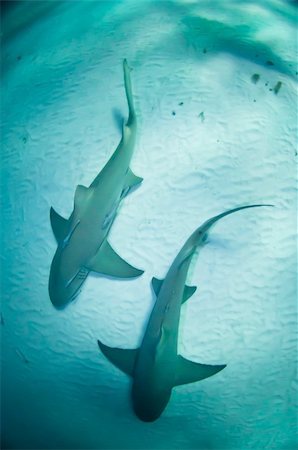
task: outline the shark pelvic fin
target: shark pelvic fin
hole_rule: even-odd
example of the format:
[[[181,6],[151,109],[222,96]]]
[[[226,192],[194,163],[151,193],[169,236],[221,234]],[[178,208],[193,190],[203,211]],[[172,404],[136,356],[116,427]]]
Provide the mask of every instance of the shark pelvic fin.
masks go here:
[[[154,277],[153,276],[151,283],[152,281],[152,286],[154,291],[156,295],[157,296],[158,296],[164,280],[162,279],[158,279]]]
[[[185,285],[183,296],[182,304],[183,303],[185,302],[193,295],[197,288],[196,286],[191,286]]]
[[[177,363],[177,370],[175,382],[176,387],[178,385],[186,384],[202,380],[211,376],[215,374],[220,371],[226,367],[226,365],[207,365],[193,362],[188,360],[184,358],[180,355],[177,355],[178,360]]]
[[[52,229],[55,237],[58,243],[62,242],[68,234],[69,232],[69,224],[68,220],[59,215],[51,206],[50,213],[50,220]]]
[[[106,239],[96,254],[89,262],[86,266],[89,270],[104,274],[115,277],[124,278],[130,278],[137,277],[143,274],[144,271],[136,268],[132,266],[124,260],[114,251]]]
[[[100,349],[107,359],[119,369],[123,372],[130,376],[133,376],[133,372],[135,363],[136,356],[139,349],[125,349],[115,348],[109,347],[104,344],[98,340],[98,345]]]

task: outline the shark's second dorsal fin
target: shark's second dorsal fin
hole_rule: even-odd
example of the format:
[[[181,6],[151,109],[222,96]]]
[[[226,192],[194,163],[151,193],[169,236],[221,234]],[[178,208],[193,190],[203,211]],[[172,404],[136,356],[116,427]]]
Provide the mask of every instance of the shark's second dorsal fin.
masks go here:
[[[69,221],[61,216],[51,207],[50,212],[50,220],[52,229],[55,237],[57,241],[57,243],[59,243],[63,241],[67,235],[69,231]]]
[[[160,279],[153,277],[151,283],[152,281],[152,286],[154,291],[156,295],[157,296],[158,296],[164,280],[162,279]]]
[[[126,349],[114,348],[107,346],[98,340],[98,345],[100,349],[107,359],[119,369],[128,375],[133,376],[134,367],[137,353],[139,349]]]
[[[89,270],[104,274],[115,277],[124,278],[131,278],[139,276],[143,274],[143,270],[140,270],[132,266],[121,258],[113,249],[110,245],[106,239],[94,257],[90,260],[86,266]]]
[[[185,302],[193,295],[197,288],[196,286],[191,286],[185,285],[183,296],[182,304],[183,303]]]
[[[188,360],[184,358],[180,355],[177,355],[178,360],[177,363],[177,369],[175,383],[176,386],[190,383],[202,380],[211,376],[215,374],[220,371],[226,367],[226,365],[207,365],[193,362]]]

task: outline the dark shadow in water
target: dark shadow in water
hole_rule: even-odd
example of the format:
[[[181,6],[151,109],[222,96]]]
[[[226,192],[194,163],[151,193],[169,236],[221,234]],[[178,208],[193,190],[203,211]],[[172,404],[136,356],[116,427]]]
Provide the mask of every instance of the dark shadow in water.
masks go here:
[[[288,75],[292,75],[292,71],[290,67],[290,63],[287,63],[279,56],[266,44],[254,39],[254,33],[251,26],[246,24],[231,26],[221,22],[200,17],[193,17],[189,16],[182,20],[187,28],[187,38],[194,43],[201,41],[211,55],[218,52],[226,52],[232,54],[237,57],[249,60],[259,65],[278,70]],[[218,36],[220,39],[213,39],[214,36]]]
[[[125,120],[122,113],[121,112],[118,108],[112,108],[112,110],[113,118],[118,130],[120,131],[120,134],[122,134],[122,128],[124,119]]]
[[[1,450],[11,450],[13,449],[12,445],[11,447],[7,441],[6,441],[4,436],[1,436]]]
[[[199,16],[197,6],[188,5],[164,1],[158,3],[158,7],[172,14],[176,11],[177,15],[177,24],[181,23],[184,27],[180,29],[186,41],[196,49],[199,59],[222,52],[231,54],[237,57],[252,61],[259,65],[288,75],[296,79],[295,68],[295,61],[287,61],[282,58],[265,42],[259,41],[256,36],[259,31],[259,27],[254,24],[252,17],[250,21],[247,19],[245,11],[237,8],[233,11],[233,24],[224,23],[219,20],[209,19]],[[285,19],[291,22],[296,22],[297,18],[294,9],[291,13],[292,6],[288,5],[287,10],[267,6],[267,10],[272,13]],[[216,9],[220,18],[222,12],[226,12],[227,7],[221,7],[217,2]],[[250,2],[251,6],[258,5],[258,2]],[[204,4],[202,4],[202,15],[204,12]],[[217,70],[221,71],[220,66]],[[294,31],[293,38],[295,39]]]
[[[11,9],[18,3],[17,1],[9,0],[2,0],[0,3],[0,5],[1,13],[4,14],[10,9]]]
[[[4,8],[5,13],[1,19],[1,24],[3,36],[3,44],[7,38],[8,39],[15,37],[18,33],[23,32],[33,24],[39,20],[61,4],[60,0],[52,2],[50,1],[30,1],[25,4],[25,2],[19,1],[13,1],[1,2],[1,10],[2,8],[2,3],[5,3]]]

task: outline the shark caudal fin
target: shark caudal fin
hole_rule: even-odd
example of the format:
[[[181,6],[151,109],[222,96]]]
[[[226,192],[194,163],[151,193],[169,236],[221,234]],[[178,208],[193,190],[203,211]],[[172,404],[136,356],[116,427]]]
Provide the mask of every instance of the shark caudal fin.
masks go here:
[[[175,386],[186,384],[202,380],[216,374],[217,373],[222,370],[227,366],[225,365],[207,365],[193,362],[188,360],[184,358],[180,355],[177,355],[178,360],[177,365],[177,369],[175,382]]]
[[[95,255],[86,265],[89,270],[104,274],[109,276],[123,278],[133,278],[141,275],[145,272],[132,266],[124,260],[114,251],[106,239]]]
[[[226,211],[207,220],[194,231],[187,241],[189,244],[189,250],[185,253],[183,258],[182,263],[195,252],[195,247],[200,245],[204,245],[207,241],[208,233],[215,223],[221,219],[226,216],[234,213],[238,211],[251,208],[262,207],[267,206],[272,207],[275,205],[267,204],[254,204],[252,205],[248,205],[231,209]]]
[[[126,58],[125,60],[124,58],[123,62],[124,80],[126,96],[128,105],[129,113],[128,122],[127,120],[126,126],[130,126],[135,119],[136,118],[133,100],[132,89],[130,73],[132,70],[128,65]]]
[[[115,348],[109,347],[104,344],[98,340],[98,345],[100,349],[107,359],[114,365],[123,372],[132,377],[134,369],[136,357],[138,349],[125,349]]]
[[[200,226],[197,231],[200,230],[200,233],[207,233],[214,224],[219,220],[226,216],[234,213],[238,211],[251,208],[262,207],[267,206],[272,207],[275,205],[267,204],[255,204],[251,205],[248,205],[231,209],[209,219]]]

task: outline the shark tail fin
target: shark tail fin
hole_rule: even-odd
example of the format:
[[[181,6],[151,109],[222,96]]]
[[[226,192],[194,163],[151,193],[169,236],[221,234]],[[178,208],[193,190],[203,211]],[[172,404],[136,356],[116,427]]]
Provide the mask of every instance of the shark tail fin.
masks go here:
[[[251,208],[262,207],[267,206],[272,207],[275,205],[269,204],[253,204],[251,205],[247,205],[231,209],[226,211],[211,218],[204,222],[201,226],[196,229],[189,239],[192,244],[191,249],[195,246],[200,242],[204,244],[206,243],[208,237],[208,233],[215,223],[221,219],[226,216],[245,209]],[[185,259],[190,255],[186,254]]]
[[[222,370],[227,366],[225,365],[207,365],[193,362],[188,360],[184,358],[180,355],[177,355],[178,360],[177,365],[177,370],[175,382],[175,386],[180,385],[186,384],[202,380],[216,374],[217,373]]]
[[[130,73],[133,70],[129,66],[126,59],[124,59],[123,62],[124,79],[125,89],[128,106],[129,111],[129,115],[128,120],[126,124],[129,127],[135,119],[135,112],[133,99],[132,90],[131,80]]]

